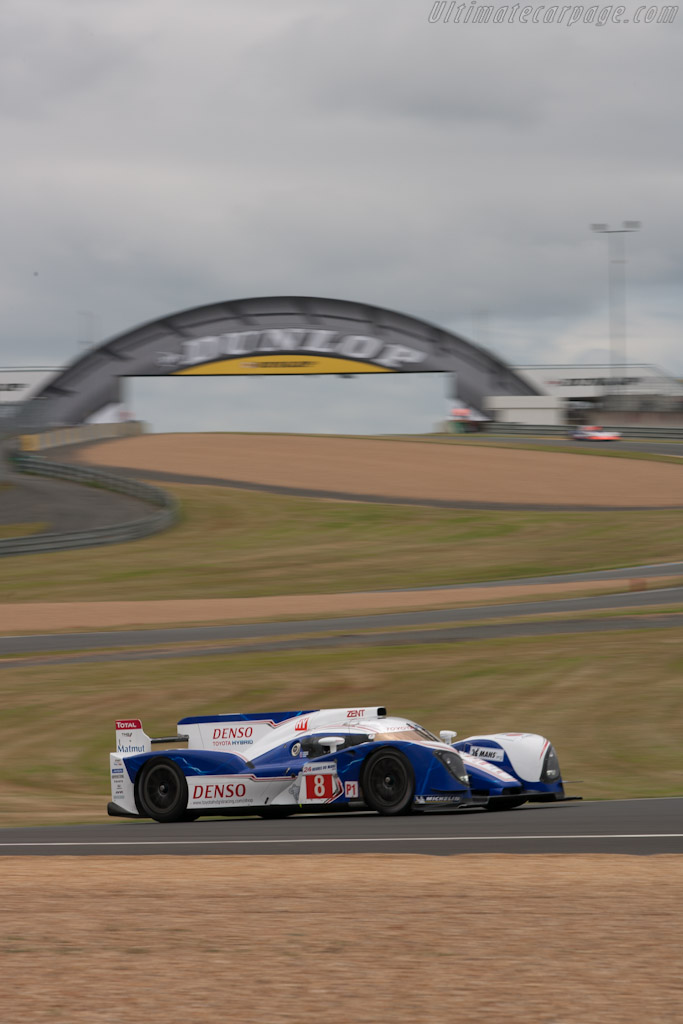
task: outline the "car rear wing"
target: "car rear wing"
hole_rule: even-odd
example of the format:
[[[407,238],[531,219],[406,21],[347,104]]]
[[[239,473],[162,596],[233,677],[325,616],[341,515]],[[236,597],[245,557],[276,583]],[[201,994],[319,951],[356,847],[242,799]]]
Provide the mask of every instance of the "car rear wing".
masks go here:
[[[150,737],[145,733],[140,719],[129,719],[125,720],[117,720],[115,724],[116,736],[116,753],[126,755],[150,752],[153,744],[163,744],[167,745],[185,741],[189,738],[187,734],[183,733],[167,737]]]
[[[364,718],[387,717],[386,707],[358,707],[266,713],[205,715],[183,718],[177,724],[178,732],[176,736],[151,737],[146,734],[139,719],[116,720],[116,754],[123,755],[150,753],[153,744],[171,745],[186,741],[194,749],[220,750],[240,755],[246,760],[252,747],[259,741],[280,731],[284,739],[331,727],[361,725]]]

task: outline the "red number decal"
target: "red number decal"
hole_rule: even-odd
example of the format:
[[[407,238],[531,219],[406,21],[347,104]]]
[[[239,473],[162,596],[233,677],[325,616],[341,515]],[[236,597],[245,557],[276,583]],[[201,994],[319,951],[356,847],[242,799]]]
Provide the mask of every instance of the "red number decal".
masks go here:
[[[306,796],[307,800],[326,800],[333,798],[333,777],[331,774],[313,773],[306,776]]]

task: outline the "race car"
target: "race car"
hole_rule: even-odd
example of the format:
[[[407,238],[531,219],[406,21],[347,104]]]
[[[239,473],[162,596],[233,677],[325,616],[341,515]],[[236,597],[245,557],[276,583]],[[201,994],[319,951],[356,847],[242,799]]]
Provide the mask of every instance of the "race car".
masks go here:
[[[621,439],[621,435],[618,431],[608,428],[596,425],[583,425],[576,428],[570,435],[572,439],[584,441],[616,441]]]
[[[538,794],[562,799],[563,791],[554,753],[546,740],[537,774],[530,766],[533,757],[508,756],[509,741],[498,745],[503,757],[493,751],[498,737],[491,737],[489,756],[481,756],[485,736],[462,751],[452,744],[457,733],[445,730],[438,737],[409,719],[389,716],[385,707],[373,707],[187,717],[177,723],[177,736],[149,738],[138,719],[116,721],[116,751],[110,754],[111,794],[108,811],[111,816],[152,818],[160,822],[192,820],[204,815],[256,814],[265,817],[286,817],[299,811],[371,809],[382,815],[395,815],[417,810],[515,806]],[[526,740],[518,747],[535,751],[541,738],[520,733]],[[165,750],[152,752],[155,744],[165,744]]]

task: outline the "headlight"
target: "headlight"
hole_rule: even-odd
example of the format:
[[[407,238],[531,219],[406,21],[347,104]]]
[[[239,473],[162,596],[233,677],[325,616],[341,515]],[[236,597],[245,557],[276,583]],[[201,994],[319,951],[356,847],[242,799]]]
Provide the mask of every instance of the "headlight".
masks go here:
[[[557,781],[560,777],[560,770],[557,755],[552,745],[549,745],[548,749],[545,755],[541,774],[540,778],[542,782],[549,783]]]
[[[435,755],[447,769],[451,775],[459,781],[463,786],[469,786],[469,777],[463,762],[459,754],[454,750],[449,751],[441,750],[434,750]]]

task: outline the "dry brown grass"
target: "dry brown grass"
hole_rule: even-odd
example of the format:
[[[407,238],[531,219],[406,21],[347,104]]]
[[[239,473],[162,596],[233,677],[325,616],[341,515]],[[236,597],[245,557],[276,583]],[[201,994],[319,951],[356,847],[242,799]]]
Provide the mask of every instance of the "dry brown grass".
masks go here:
[[[199,486],[166,486],[182,501],[182,522],[170,531],[132,543],[88,549],[2,558],[0,600],[10,602],[200,599],[349,592],[515,578],[680,559],[683,511],[528,512],[455,510],[305,499]]]
[[[457,729],[460,735],[509,730],[537,732],[549,736],[557,748],[565,779],[583,781],[568,788],[589,798],[679,795],[683,790],[680,725],[683,714],[681,629],[589,634],[389,648],[296,651],[105,664],[21,666],[20,662],[2,670],[2,760],[0,764],[0,825],[106,820],[109,778],[107,757],[113,743],[113,722],[123,716],[141,717],[149,735],[169,735],[183,715],[385,704],[394,713],[409,716],[436,732],[444,728]]]
[[[0,540],[10,539],[27,536],[46,530],[48,522],[27,522],[25,523],[18,523],[0,524]]]
[[[367,1024],[492,1020],[513,1024],[676,1024],[683,1021],[682,857],[464,855],[448,857],[355,855],[296,857],[214,857],[8,858],[2,860],[2,1020],[8,1024],[119,1024],[122,1020],[161,1024],[296,1024],[313,1018]]]

